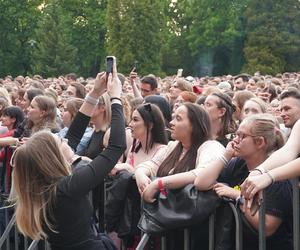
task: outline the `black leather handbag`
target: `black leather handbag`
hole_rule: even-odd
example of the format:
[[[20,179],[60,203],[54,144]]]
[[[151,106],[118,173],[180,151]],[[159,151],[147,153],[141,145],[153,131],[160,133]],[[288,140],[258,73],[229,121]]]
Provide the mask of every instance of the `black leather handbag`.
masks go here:
[[[167,195],[165,196],[158,192],[155,202],[151,203],[142,202],[142,214],[138,226],[144,233],[151,234],[161,234],[167,231],[175,229],[188,227],[202,222],[209,217],[221,203],[221,199],[216,194],[213,190],[205,191],[198,191],[191,183],[183,188],[179,189],[171,189],[167,190]]]

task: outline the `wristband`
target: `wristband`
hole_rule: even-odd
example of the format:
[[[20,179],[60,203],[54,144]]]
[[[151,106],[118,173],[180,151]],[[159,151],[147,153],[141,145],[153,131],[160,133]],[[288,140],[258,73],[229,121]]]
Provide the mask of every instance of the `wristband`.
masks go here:
[[[275,181],[275,180],[273,176],[268,172],[264,173],[267,174],[271,180],[271,186]]]
[[[158,186],[161,194],[165,196],[167,196],[166,190],[165,189],[164,184],[161,178],[159,179],[158,180]]]
[[[98,99],[90,96],[91,95],[86,95],[84,99],[86,102],[95,106],[98,104]]]
[[[263,174],[267,172],[263,167],[258,167],[253,170],[255,170],[259,171],[262,175]]]
[[[109,101],[118,100],[122,103],[122,99],[117,97],[113,97],[109,99],[111,100]]]

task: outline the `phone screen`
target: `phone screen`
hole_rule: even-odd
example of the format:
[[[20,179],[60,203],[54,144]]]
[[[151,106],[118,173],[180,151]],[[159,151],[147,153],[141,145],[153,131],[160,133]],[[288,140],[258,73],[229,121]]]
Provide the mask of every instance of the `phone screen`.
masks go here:
[[[108,73],[112,73],[113,71],[113,64],[114,60],[113,57],[107,57],[106,60],[107,67],[106,72]]]

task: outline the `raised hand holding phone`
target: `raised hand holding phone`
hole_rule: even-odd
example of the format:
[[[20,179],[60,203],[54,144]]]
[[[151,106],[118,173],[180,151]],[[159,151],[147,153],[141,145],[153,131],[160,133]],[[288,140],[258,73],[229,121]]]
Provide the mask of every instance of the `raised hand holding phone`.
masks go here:
[[[119,79],[117,74],[116,59],[114,56],[110,56],[106,58],[110,58],[109,60],[110,62],[112,57],[112,68],[112,69],[110,73],[107,72],[108,76],[107,87],[107,91],[110,97],[113,98],[119,98],[121,97],[122,87],[121,81]],[[111,63],[109,63],[109,67],[111,64]]]

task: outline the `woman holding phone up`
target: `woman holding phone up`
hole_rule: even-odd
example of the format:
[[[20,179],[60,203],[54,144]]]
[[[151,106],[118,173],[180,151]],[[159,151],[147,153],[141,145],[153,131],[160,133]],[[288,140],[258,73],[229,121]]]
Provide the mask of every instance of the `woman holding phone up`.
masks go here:
[[[101,182],[114,166],[126,147],[123,111],[120,99],[122,85],[117,77],[116,65],[114,72],[108,76],[107,91],[112,101],[112,115],[111,136],[106,150],[101,153],[91,162],[85,166],[71,172],[70,165],[61,152],[61,141],[48,132],[38,132],[34,135],[23,145],[18,148],[12,158],[12,164],[14,168],[14,184],[16,195],[16,222],[19,229],[23,234],[33,239],[48,239],[52,250],[94,250],[105,249],[103,238],[93,232],[91,223],[92,209],[88,199],[88,193]],[[78,114],[88,122],[99,97],[106,90],[106,77],[104,73],[98,74],[94,88],[87,96]]]

